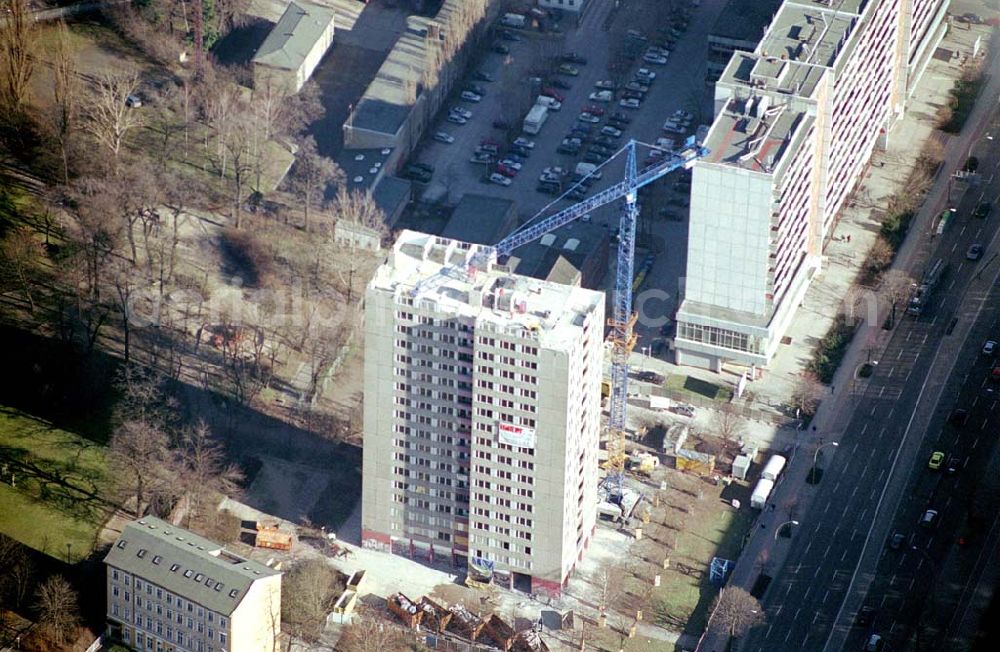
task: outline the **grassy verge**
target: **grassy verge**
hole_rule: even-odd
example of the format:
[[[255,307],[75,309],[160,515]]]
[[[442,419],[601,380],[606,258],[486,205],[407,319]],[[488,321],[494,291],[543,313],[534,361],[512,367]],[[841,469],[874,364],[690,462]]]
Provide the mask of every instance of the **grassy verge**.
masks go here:
[[[678,535],[676,547],[671,556],[671,568],[663,572],[661,586],[654,589],[652,600],[655,622],[675,630],[681,622],[685,632],[696,634],[705,629],[710,607],[718,588],[710,583],[708,570],[712,558],[716,556],[734,560],[738,557],[741,543],[752,522],[752,516],[749,510],[736,511],[718,502],[718,510],[707,511],[696,518],[689,518],[687,527]]]
[[[61,560],[79,561],[90,554],[100,529],[112,511],[104,498],[107,479],[104,448],[100,445],[13,409],[0,406],[0,468],[3,472],[0,487],[0,531],[32,548]]]
[[[808,370],[814,373],[819,381],[825,384],[830,383],[845,354],[848,345],[854,333],[855,328],[843,314],[838,314],[837,318],[827,333],[820,341],[816,348],[814,359],[808,364]]]
[[[665,385],[668,390],[682,394],[692,398],[708,399],[713,401],[728,402],[732,397],[732,391],[725,387],[693,377],[681,375],[670,375],[667,379]]]

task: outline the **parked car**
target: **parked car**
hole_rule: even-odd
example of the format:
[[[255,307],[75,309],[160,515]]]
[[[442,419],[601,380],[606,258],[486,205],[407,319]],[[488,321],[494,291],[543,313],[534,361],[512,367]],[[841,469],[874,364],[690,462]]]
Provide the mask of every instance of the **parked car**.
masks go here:
[[[945,466],[945,470],[947,475],[953,475],[957,474],[962,467],[962,462],[960,458],[956,456],[950,456],[947,465]]]
[[[513,42],[519,42],[523,39],[521,37],[508,30],[501,30],[499,35],[502,40]]]
[[[608,156],[599,153],[595,151],[589,151],[583,156],[583,161],[589,163],[602,163],[607,160]]]
[[[859,626],[867,627],[870,626],[874,623],[877,616],[877,609],[870,606],[863,606],[858,613],[857,622]]]
[[[477,71],[473,73],[473,78],[478,81],[489,82],[494,82],[496,77],[484,71]]]
[[[450,109],[450,113],[459,115],[467,119],[471,119],[473,115],[471,111],[463,107],[459,106],[455,106]]]
[[[933,509],[929,509],[924,512],[919,521],[919,523],[922,527],[931,528],[937,524],[938,516],[938,511]]]
[[[994,355],[997,347],[997,342],[993,340],[987,340],[984,344],[982,350],[983,355],[990,356]]]
[[[566,169],[561,166],[548,166],[543,169],[543,174],[555,175],[561,177],[565,176],[569,173]]]
[[[138,108],[142,106],[142,100],[138,95],[134,94],[129,94],[126,98],[125,103],[126,107],[131,108]]]
[[[569,52],[562,55],[562,60],[567,63],[576,64],[587,65],[587,59],[574,52]]]
[[[645,94],[641,92],[635,91],[626,91],[621,95],[625,99],[635,99],[641,101],[644,99]]]
[[[516,156],[522,161],[527,159],[530,155],[531,151],[525,148],[517,146],[511,146],[508,151],[508,155],[512,156]]]
[[[983,245],[978,243],[971,245],[967,251],[966,256],[968,260],[976,261],[980,259],[983,255],[984,249]]]
[[[608,90],[603,90],[590,93],[588,97],[590,101],[607,103],[611,102],[614,98],[613,92]]]
[[[636,77],[643,78],[650,80],[650,81],[655,79],[657,75],[656,73],[647,68],[639,68],[635,74]]]
[[[546,194],[555,195],[560,192],[560,188],[559,184],[545,181],[539,183],[536,187],[536,191]]]
[[[640,108],[641,104],[640,100],[633,98],[624,98],[619,101],[619,106],[625,108],[636,109]]]
[[[432,137],[435,141],[447,144],[450,144],[454,142],[455,138],[451,135],[446,132],[439,131],[434,133]]]
[[[557,147],[557,153],[562,154],[571,155],[575,155],[579,153],[581,146],[579,145],[571,145],[564,142]]]
[[[650,53],[648,53],[643,56],[643,61],[649,64],[658,65],[664,65],[667,63],[667,59],[662,56]]]
[[[584,105],[580,111],[590,113],[597,116],[605,116],[605,110],[601,107],[597,105]]]
[[[541,95],[547,96],[552,98],[560,102],[566,101],[563,94],[550,87],[546,87],[542,89]]]
[[[470,91],[462,91],[460,95],[461,99],[470,102],[477,103],[482,100],[482,96],[479,95]]]
[[[506,55],[510,53],[510,48],[506,45],[500,42],[493,43],[492,50],[496,53]]]
[[[568,81],[558,78],[554,78],[548,81],[549,86],[560,89],[564,90],[568,90],[572,88],[572,85]]]
[[[592,114],[584,112],[586,113],[581,113],[578,117],[578,121],[582,122],[595,124],[600,122],[600,118]]]
[[[613,120],[627,124],[631,122],[631,118],[628,114],[621,112],[616,112],[611,114],[609,119]]]
[[[492,122],[492,126],[494,129],[505,130],[510,128],[510,124],[506,121],[502,120],[495,120]]]
[[[507,187],[511,185],[512,181],[511,179],[498,172],[495,172],[489,175],[489,181],[495,184]]]
[[[602,80],[595,83],[594,86],[599,89],[606,90],[615,90],[615,85],[612,81],[608,80]]]
[[[594,152],[603,156],[609,157],[615,153],[614,148],[607,145],[601,144],[596,144],[590,147],[589,151]]]
[[[496,172],[504,176],[509,178],[513,178],[517,176],[517,171],[502,164],[497,163]]]
[[[936,451],[932,453],[928,462],[928,468],[934,470],[940,469],[945,457],[945,453],[941,451]]]
[[[894,550],[899,550],[902,546],[906,538],[904,534],[899,532],[892,533],[889,543],[889,547]]]
[[[466,118],[458,114],[450,113],[447,118],[447,121],[455,124],[464,125],[469,121]]]
[[[557,69],[557,73],[562,75],[571,76],[579,76],[579,69],[569,64],[561,64]]]
[[[626,84],[624,88],[629,91],[633,91],[645,93],[649,92],[649,86],[639,82],[633,81]]]
[[[518,136],[513,142],[513,145],[527,149],[534,149],[535,145],[535,142],[529,139],[522,136]]]
[[[487,152],[475,152],[471,158],[470,157],[470,162],[477,164],[489,164],[495,162],[495,156]]]
[[[585,198],[587,193],[587,189],[581,186],[575,188],[566,195],[570,199],[579,201]],[[583,221],[587,221],[585,218]],[[586,218],[588,216],[583,216]]]
[[[522,168],[522,164],[519,162],[509,157],[508,157],[501,160],[499,164],[507,167],[516,171],[520,171]]]
[[[423,183],[426,183],[430,181],[432,177],[432,172],[422,167],[411,165],[406,165],[400,175],[404,178]]]
[[[988,202],[981,202],[976,208],[973,212],[973,216],[977,218],[987,218],[990,214],[992,210],[992,204]]]

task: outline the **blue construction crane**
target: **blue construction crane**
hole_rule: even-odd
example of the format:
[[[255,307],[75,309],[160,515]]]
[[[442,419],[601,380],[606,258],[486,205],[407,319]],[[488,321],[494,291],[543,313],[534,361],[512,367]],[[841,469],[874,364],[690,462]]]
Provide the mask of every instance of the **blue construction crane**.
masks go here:
[[[624,198],[625,203],[619,227],[618,253],[612,317],[609,321],[613,351],[607,468],[617,476],[619,484],[626,457],[625,436],[628,372],[628,359],[636,340],[632,328],[636,318],[632,311],[632,293],[636,223],[639,213],[637,198],[639,189],[680,168],[688,169],[700,158],[709,153],[693,136],[686,140],[682,149],[668,154],[661,160],[641,170],[636,167],[636,145],[654,146],[632,140],[588,176],[592,176],[624,152],[626,158],[625,179],[583,201],[543,218],[550,207],[582,184],[582,180],[540,211],[524,225],[492,247],[487,247],[474,254],[467,267],[447,267],[417,284],[410,293],[417,296],[444,283],[450,278],[468,278],[470,270],[483,269],[500,258],[509,256],[516,248],[532,242],[614,201]]]

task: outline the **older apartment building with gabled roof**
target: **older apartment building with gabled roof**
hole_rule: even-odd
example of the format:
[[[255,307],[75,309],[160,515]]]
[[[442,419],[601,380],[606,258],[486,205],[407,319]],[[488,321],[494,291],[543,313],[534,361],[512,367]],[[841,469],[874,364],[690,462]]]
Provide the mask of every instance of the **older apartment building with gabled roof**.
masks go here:
[[[145,517],[127,525],[104,560],[107,571],[106,621],[109,637],[136,650],[151,650],[155,652],[257,652],[270,649],[280,632],[281,572],[227,551],[220,545],[155,517]]]

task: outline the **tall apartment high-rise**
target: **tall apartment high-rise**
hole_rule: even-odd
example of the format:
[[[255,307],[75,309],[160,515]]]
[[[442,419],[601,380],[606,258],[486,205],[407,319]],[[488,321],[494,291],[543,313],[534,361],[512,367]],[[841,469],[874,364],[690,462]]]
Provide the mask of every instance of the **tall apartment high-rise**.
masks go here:
[[[604,294],[515,275],[498,266],[448,276],[445,283],[413,295],[415,284],[447,267],[467,263],[481,246],[405,230],[369,285],[365,299],[365,370],[362,535],[366,547],[431,559],[450,558],[455,564],[483,561],[537,591],[558,593],[590,542],[595,527],[604,321]]]
[[[948,0],[785,0],[754,53],[736,52],[715,87],[716,116],[704,143],[712,152],[693,167],[687,266],[675,338],[678,363],[717,369],[726,361],[765,367],[774,355],[811,280],[821,266],[821,256],[836,217],[863,174],[874,148],[884,145],[943,33]]]

